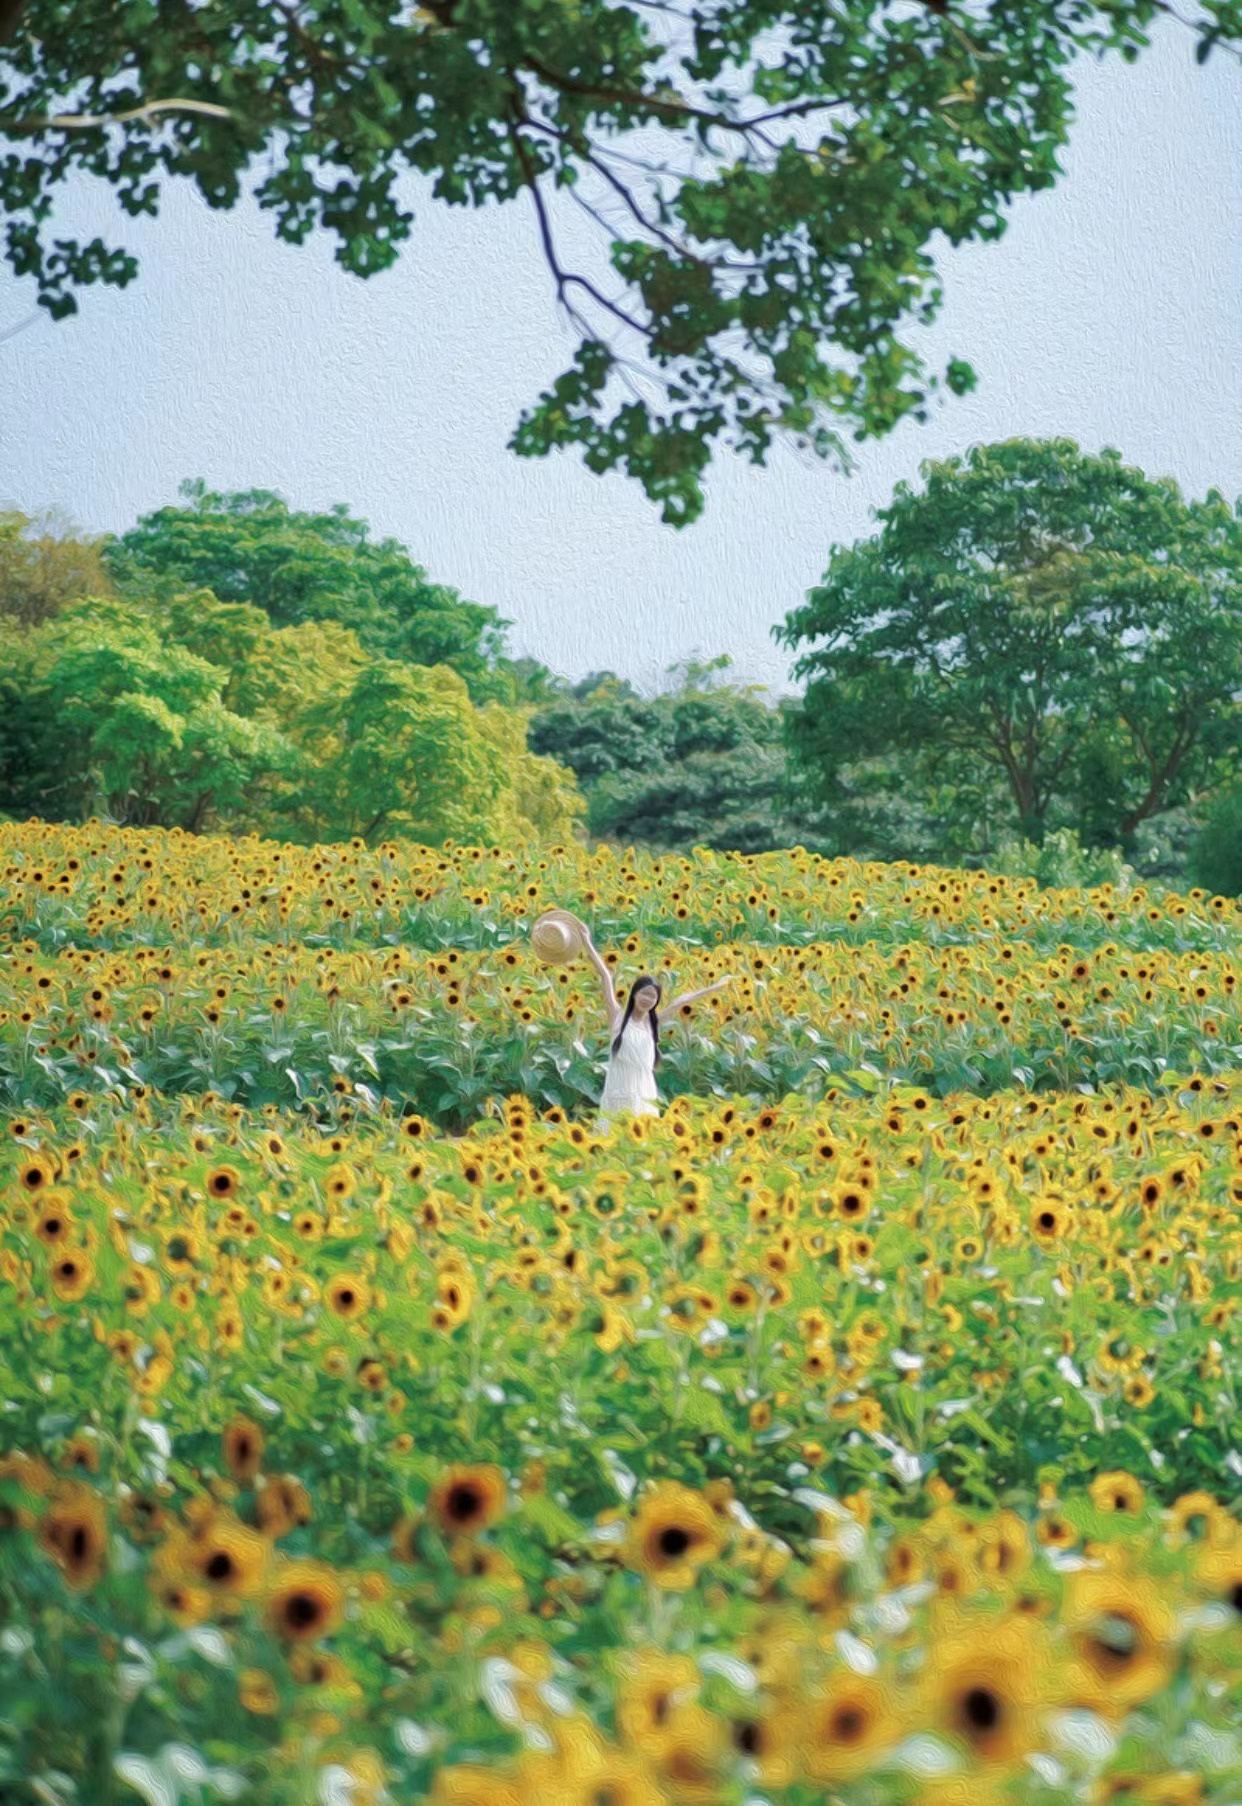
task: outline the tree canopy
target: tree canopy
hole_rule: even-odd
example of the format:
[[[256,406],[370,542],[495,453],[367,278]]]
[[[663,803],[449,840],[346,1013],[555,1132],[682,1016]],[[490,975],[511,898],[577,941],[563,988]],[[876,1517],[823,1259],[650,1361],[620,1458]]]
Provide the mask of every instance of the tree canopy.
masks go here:
[[[84,594],[111,595],[111,585],[102,561],[107,535],[84,536],[69,519],[49,510],[35,518],[16,510],[0,511],[0,623],[36,625],[55,616],[66,603]]]
[[[276,627],[265,610],[138,564],[124,567],[119,593],[74,588],[73,571],[92,572],[96,543],[57,540],[51,558],[31,560],[17,535],[0,541],[0,810],[70,820],[101,812],[125,824],[249,830],[294,840],[329,841],[355,836],[518,844],[572,839],[586,807],[569,770],[526,745],[530,709],[473,699],[464,676],[448,666],[377,655],[331,612]]]
[[[841,767],[882,754],[905,754],[978,786],[1003,785],[1019,832],[1038,842],[1055,807],[1094,844],[1129,843],[1139,823],[1227,776],[1242,748],[1242,511],[1213,490],[1202,502],[1186,502],[1172,480],[1154,481],[1110,451],[1087,456],[1072,442],[1017,439],[923,466],[924,489],[899,484],[873,538],[833,551],[823,582],[773,633],[788,648],[806,647],[793,673],[808,680],[803,709],[790,721],[795,753],[809,783],[826,799],[838,794]]]
[[[1053,185],[1072,116],[1070,65],[1079,54],[1140,55],[1166,0],[987,0],[969,7],[947,0],[446,0],[225,0],[167,7],[154,0],[0,0],[0,212],[7,214],[6,257],[54,319],[71,313],[84,286],[129,283],[138,266],[125,247],[57,235],[55,193],[76,171],[102,178],[129,215],[157,214],[165,180],[186,177],[214,209],[234,206],[246,181],[283,241],[300,244],[317,228],[336,236],[338,262],[364,278],[394,264],[415,218],[397,185],[414,171],[437,202],[471,207],[523,198],[576,345],[570,365],[522,415],[510,444],[527,456],[576,445],[593,472],[622,468],[680,525],[702,509],[701,477],[717,445],[762,462],[778,435],[846,465],[849,440],[885,434],[905,416],[924,417],[938,390],[966,391],[975,379],[965,358],[930,369],[911,329],[934,318],[942,300],[933,247],[1000,237],[1012,198]],[[1242,0],[1204,0],[1186,30],[1199,58],[1242,41]],[[570,258],[566,222],[572,214],[598,230],[597,257]]]
[[[505,662],[505,632],[511,624],[489,606],[468,602],[450,587],[433,582],[396,539],[373,540],[366,522],[352,517],[344,503],[323,512],[294,511],[279,494],[261,489],[225,494],[210,491],[199,478],[181,483],[185,506],[158,509],[104,549],[104,561],[115,584],[151,594],[160,579],[167,594],[205,586],[219,601],[256,604],[277,627],[332,620],[354,631],[368,652],[425,666],[449,665],[464,678],[475,700],[507,700],[515,687]]]

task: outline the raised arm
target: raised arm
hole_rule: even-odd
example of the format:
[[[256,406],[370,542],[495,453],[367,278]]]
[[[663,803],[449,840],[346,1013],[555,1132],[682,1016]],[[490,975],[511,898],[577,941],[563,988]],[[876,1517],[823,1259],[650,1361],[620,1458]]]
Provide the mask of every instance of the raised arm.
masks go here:
[[[580,924],[582,929],[584,950],[599,977],[607,1015],[610,1034],[614,1035],[621,1022],[622,1012],[617,999],[610,969],[595,947],[586,924]]]
[[[661,1015],[671,1017],[684,1005],[690,1004],[716,992],[733,982],[735,975],[728,974],[706,987],[683,993],[672,1000],[665,1010],[661,1011]]]

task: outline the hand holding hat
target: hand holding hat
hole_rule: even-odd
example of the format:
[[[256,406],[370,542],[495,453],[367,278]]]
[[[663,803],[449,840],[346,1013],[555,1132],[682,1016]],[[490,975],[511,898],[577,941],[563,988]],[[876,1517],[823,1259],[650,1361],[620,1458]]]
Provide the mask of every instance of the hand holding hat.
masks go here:
[[[556,908],[547,911],[532,925],[530,939],[535,953],[545,963],[557,965],[570,962],[581,952],[586,942],[587,934],[584,925],[568,910]]]

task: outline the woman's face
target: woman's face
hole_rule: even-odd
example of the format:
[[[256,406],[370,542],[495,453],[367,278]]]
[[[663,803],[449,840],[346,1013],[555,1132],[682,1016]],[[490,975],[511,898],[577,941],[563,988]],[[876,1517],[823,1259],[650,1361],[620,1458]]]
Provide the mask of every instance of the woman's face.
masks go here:
[[[653,985],[642,985],[635,991],[633,1001],[633,1015],[638,1016],[644,1016],[656,1005],[659,994],[658,989]]]

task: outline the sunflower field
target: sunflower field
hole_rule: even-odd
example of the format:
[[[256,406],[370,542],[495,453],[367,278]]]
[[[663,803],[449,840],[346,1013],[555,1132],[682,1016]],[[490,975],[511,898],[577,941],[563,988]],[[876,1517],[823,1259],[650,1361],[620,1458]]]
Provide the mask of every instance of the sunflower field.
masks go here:
[[[1053,891],[991,874],[776,854],[655,859],[623,850],[317,846],[35,823],[0,825],[0,1414],[0,1806],[203,1806],[221,1799],[266,1806],[871,1806],[1242,1803],[1242,1022],[1238,902],[1194,892]],[[661,1026],[663,1116],[596,1127],[607,1038],[589,967],[538,965],[526,929],[550,903],[579,910],[624,987],[643,971],[680,990],[730,975],[729,987]]]

